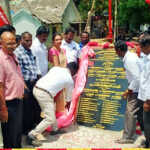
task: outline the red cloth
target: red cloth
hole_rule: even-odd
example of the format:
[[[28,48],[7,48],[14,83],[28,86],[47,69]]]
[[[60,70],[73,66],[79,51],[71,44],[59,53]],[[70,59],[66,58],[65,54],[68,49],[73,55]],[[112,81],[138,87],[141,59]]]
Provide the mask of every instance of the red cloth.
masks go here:
[[[106,49],[110,47],[110,43],[108,42],[107,42],[101,47],[104,49]]]
[[[99,46],[99,43],[94,41],[91,41],[90,43],[89,41],[87,45],[90,46]]]
[[[130,48],[135,48],[135,44],[132,42],[126,42],[127,46],[132,47]]]
[[[5,14],[2,8],[1,7],[0,5],[0,26],[4,26],[3,25],[9,24],[9,22],[6,15]]]
[[[145,0],[146,3],[150,5],[150,0]]]
[[[94,57],[95,55],[94,51],[88,46],[84,46],[82,50],[80,62],[79,67],[79,71],[78,69],[75,85],[75,87],[73,91],[72,99],[70,107],[69,112],[65,112],[56,116],[58,117],[57,120],[58,128],[66,127],[70,125],[71,125],[71,124],[74,119],[74,118],[76,111],[79,98],[80,94],[82,93],[86,83],[86,78],[88,69],[88,65],[91,64],[89,60],[89,58]],[[50,126],[47,130],[47,131],[51,131],[52,129]]]

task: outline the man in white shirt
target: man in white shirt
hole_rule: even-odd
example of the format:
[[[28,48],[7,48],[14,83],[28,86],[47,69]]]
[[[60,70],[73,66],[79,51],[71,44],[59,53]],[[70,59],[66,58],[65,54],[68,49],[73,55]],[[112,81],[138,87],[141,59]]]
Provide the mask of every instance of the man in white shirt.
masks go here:
[[[69,29],[66,29],[64,37],[64,40],[62,41],[61,48],[65,49],[66,51],[67,63],[74,62],[78,63],[80,54],[80,49],[79,44],[74,41],[73,40],[75,32],[74,31],[72,28],[67,28]]]
[[[138,98],[142,100],[144,103],[144,107],[143,105],[144,110],[143,114],[144,126],[144,132],[147,142],[148,140],[147,148],[150,148],[150,35],[145,34],[140,40],[140,44],[142,52],[146,55],[141,59],[143,59],[142,64],[142,68],[143,70],[141,74],[140,81],[139,91]]]
[[[36,57],[37,65],[40,71],[42,77],[43,76],[48,72],[48,51],[44,43],[46,42],[49,34],[49,30],[48,28],[44,26],[40,26],[37,30],[36,33],[36,37],[32,44],[31,49],[34,56]]]
[[[123,95],[123,97],[127,98],[127,103],[125,115],[124,130],[123,135],[121,139],[116,140],[116,143],[124,144],[129,143],[134,143],[136,130],[136,119],[138,120],[142,129],[143,129],[143,102],[137,99],[139,87],[140,73],[140,61],[136,53],[129,52],[126,43],[123,41],[118,41],[115,43],[115,47],[116,53],[119,57],[123,58],[123,62],[126,73],[126,77],[128,81],[128,89]]]
[[[66,101],[71,101],[74,84],[72,77],[76,73],[78,68],[76,63],[74,62],[67,64],[67,68],[58,67],[54,67],[43,77],[37,82],[33,90],[33,93],[37,100],[41,108],[42,112],[44,112],[44,119],[37,125],[35,129],[30,132],[29,132],[28,136],[29,142],[30,140],[32,145],[33,141],[38,141],[37,138],[48,126],[52,126],[52,130],[57,132],[58,129],[55,115],[55,111],[54,98],[58,92],[59,93],[62,89],[66,88]]]

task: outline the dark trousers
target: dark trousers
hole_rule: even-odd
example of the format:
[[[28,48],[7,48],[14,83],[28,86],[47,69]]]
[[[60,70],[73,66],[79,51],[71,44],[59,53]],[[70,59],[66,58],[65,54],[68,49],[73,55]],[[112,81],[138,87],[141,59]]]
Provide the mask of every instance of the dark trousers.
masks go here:
[[[143,114],[144,126],[144,132],[146,139],[148,143],[147,142],[148,147],[146,148],[150,148],[150,110],[149,112],[145,112],[144,110]]]
[[[25,81],[26,85],[28,88],[28,90],[25,90],[25,95],[23,103],[23,132],[26,136],[28,133],[28,132],[34,128],[35,128],[36,125],[42,120],[40,116],[41,110],[39,105],[36,99],[34,98],[33,93],[33,88],[35,84],[36,81],[34,82],[29,81]]]
[[[8,101],[6,103],[8,110],[8,122],[6,123],[2,123],[2,130],[3,140],[4,148],[21,148],[21,144],[22,128],[22,115],[23,107],[22,109],[23,104],[23,100],[17,99],[12,99],[14,100]]]

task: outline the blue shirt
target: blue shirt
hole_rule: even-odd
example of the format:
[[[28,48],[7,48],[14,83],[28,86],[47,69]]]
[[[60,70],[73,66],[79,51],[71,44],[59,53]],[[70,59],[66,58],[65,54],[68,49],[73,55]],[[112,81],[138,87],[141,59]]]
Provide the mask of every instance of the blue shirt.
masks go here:
[[[81,41],[79,44],[80,49],[82,49],[84,45],[83,45]]]

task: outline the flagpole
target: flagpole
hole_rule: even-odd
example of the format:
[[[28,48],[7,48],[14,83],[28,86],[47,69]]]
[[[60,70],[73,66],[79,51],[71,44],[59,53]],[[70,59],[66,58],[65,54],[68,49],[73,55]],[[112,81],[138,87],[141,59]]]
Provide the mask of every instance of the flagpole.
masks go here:
[[[109,19],[109,32],[107,37],[108,39],[112,39],[113,35],[112,34],[112,0],[108,0],[108,5],[109,5],[108,9],[108,13],[109,17],[108,15]]]

